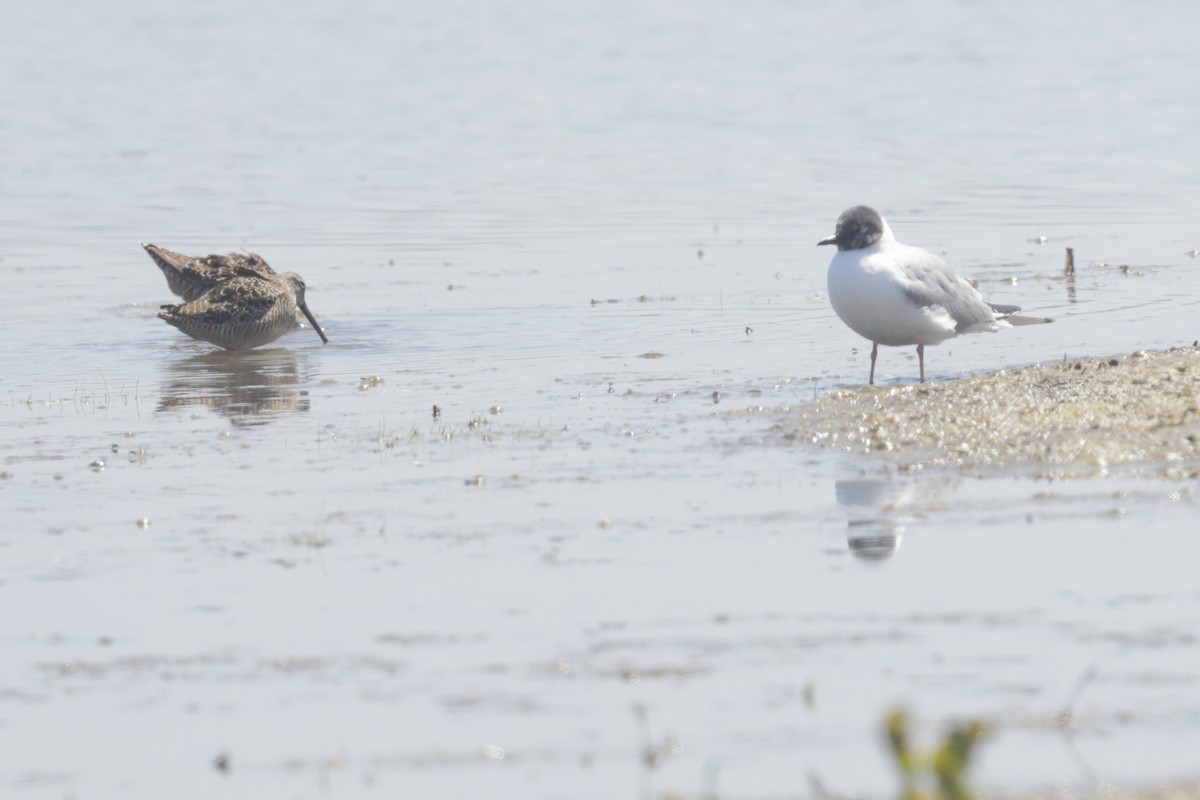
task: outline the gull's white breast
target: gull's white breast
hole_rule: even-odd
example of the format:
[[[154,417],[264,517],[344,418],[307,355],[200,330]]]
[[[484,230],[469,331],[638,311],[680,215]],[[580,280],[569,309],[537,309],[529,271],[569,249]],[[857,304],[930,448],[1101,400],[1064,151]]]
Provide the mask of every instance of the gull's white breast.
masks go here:
[[[937,305],[923,306],[914,300],[905,290],[907,280],[903,268],[904,259],[914,257],[937,258],[926,251],[897,243],[893,239],[858,250],[838,251],[830,263],[827,283],[830,302],[837,314],[847,326],[868,340],[890,346],[915,345],[934,345],[956,335],[956,322],[943,306]]]

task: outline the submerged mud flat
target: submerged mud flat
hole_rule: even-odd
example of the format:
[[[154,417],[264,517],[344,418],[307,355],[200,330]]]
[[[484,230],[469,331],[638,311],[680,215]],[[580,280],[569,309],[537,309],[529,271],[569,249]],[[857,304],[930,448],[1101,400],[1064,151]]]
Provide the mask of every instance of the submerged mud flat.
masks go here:
[[[793,421],[775,426],[786,440],[811,442],[841,451],[888,454],[912,470],[928,466],[1029,467],[1062,477],[1082,477],[1115,466],[1144,467],[1163,474],[1192,474],[1200,467],[1200,348],[1194,345],[1161,352],[1138,352],[1125,356],[1050,363],[938,383],[839,389],[794,412]]]

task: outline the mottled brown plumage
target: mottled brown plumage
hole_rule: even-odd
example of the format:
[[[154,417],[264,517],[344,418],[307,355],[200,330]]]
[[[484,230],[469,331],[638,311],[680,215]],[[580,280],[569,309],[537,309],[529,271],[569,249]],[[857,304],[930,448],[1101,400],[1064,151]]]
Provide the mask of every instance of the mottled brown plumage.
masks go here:
[[[159,317],[193,338],[233,350],[251,349],[274,341],[295,326],[297,309],[302,312],[325,344],[329,341],[305,304],[305,281],[294,272],[278,274],[260,257],[253,253],[193,258],[150,245],[142,244],[166,276],[169,287],[187,301],[183,304],[163,305]]]
[[[163,273],[172,292],[187,301],[193,301],[217,285],[234,277],[252,277],[259,276],[268,278],[277,274],[262,257],[255,253],[231,253],[224,255],[209,255],[201,257],[192,257],[171,251],[152,244],[142,243],[143,247]]]

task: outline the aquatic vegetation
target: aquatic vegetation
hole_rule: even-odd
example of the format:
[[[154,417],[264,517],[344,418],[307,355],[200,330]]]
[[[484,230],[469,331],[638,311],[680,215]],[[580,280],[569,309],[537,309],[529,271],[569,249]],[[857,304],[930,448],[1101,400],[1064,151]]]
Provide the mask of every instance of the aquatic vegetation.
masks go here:
[[[968,784],[967,773],[977,744],[986,734],[986,727],[976,720],[953,725],[936,748],[924,752],[912,746],[908,717],[902,709],[894,709],[885,720],[886,740],[899,768],[902,782],[901,800],[974,800],[975,796]]]

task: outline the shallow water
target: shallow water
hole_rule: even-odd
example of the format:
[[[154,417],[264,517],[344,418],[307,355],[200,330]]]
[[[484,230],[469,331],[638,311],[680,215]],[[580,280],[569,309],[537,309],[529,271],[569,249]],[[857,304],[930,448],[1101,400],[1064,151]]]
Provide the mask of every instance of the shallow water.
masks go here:
[[[1198,14],[1190,4],[926,5],[493,3],[308,6],[218,2],[178,9],[132,0],[116,11],[68,3],[9,5],[1,9],[0,268],[5,278],[0,377],[0,786],[6,796],[467,797],[771,796],[892,791],[896,782],[876,737],[891,705],[909,706],[930,738],[945,720],[976,715],[995,725],[975,775],[989,789],[1194,780],[1200,599],[1194,580],[1195,483],[1114,473],[1067,484],[942,472],[899,476],[886,464],[777,443],[772,410],[866,378],[868,349],[834,317],[823,294],[828,248],[815,248],[844,207],[865,201],[882,210],[901,240],[939,251],[991,299],[1057,319],[1052,325],[954,340],[926,354],[933,380],[1020,364],[1191,343],[1197,302],[1197,53],[1185,30]],[[246,248],[304,276],[330,346],[305,329],[246,355],[215,353],[153,317],[170,295],[139,240],[197,254]],[[911,382],[917,362],[909,348],[880,354],[884,382]],[[1064,247],[1074,247],[1079,274],[1060,277]],[[1054,720],[1068,706],[1077,727],[1064,734]]]

